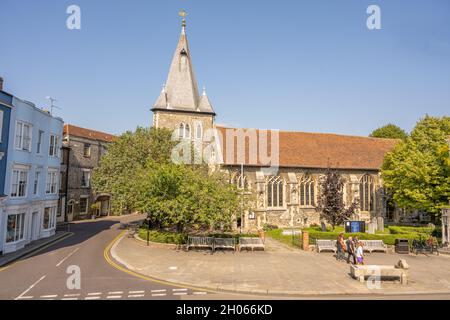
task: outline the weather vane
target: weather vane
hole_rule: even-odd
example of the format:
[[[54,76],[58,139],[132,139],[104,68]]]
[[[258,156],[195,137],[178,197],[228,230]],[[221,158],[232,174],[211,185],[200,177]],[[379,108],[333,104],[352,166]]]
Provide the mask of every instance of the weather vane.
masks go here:
[[[179,13],[179,16],[182,17],[182,26],[185,27],[186,27],[186,20],[187,12],[185,10],[181,10]]]

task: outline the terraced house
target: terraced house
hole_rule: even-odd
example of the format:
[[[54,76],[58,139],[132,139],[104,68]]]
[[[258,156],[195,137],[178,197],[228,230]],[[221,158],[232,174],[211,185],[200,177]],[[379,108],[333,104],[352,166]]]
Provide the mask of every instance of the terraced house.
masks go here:
[[[6,198],[3,202],[0,220],[0,253],[5,254],[22,248],[30,242],[43,238],[49,237],[55,234],[58,199],[59,174],[60,170],[60,149],[62,137],[63,123],[62,119],[54,117],[47,111],[37,108],[33,103],[20,99],[0,90],[0,96],[9,98],[11,111],[8,116],[3,109],[4,120],[9,118],[9,125],[3,121],[2,138],[9,139],[7,146],[2,152],[7,153],[4,182],[4,191]]]
[[[110,214],[110,194],[105,193],[99,194],[94,194],[91,187],[91,180],[93,169],[97,167],[102,156],[107,150],[107,144],[114,140],[115,136],[107,133],[79,127],[69,124],[64,124],[61,171],[60,206],[61,209],[58,218],[58,222],[67,222],[94,217],[106,216]]]
[[[207,133],[214,138],[218,147],[213,158],[219,158],[220,168],[230,173],[230,183],[236,183],[243,191],[253,195],[256,200],[254,209],[237,219],[237,224],[248,230],[260,228],[267,223],[283,227],[301,227],[320,223],[320,215],[316,207],[319,193],[319,179],[328,166],[338,169],[346,180],[344,202],[349,205],[356,200],[360,204],[355,219],[370,221],[374,219],[381,223],[385,220],[400,220],[402,211],[389,202],[383,191],[383,183],[379,173],[385,154],[395,147],[396,140],[329,134],[298,132],[269,132],[264,130],[229,128],[215,123],[216,114],[204,89],[200,96],[193,67],[191,54],[186,33],[186,22],[183,17],[182,31],[171,63],[167,81],[153,107],[153,126],[176,130],[180,139],[194,141],[204,141]],[[259,158],[264,141],[268,142],[267,148],[271,154],[277,153],[277,170],[270,172],[267,167]],[[238,157],[239,152],[245,157]]]

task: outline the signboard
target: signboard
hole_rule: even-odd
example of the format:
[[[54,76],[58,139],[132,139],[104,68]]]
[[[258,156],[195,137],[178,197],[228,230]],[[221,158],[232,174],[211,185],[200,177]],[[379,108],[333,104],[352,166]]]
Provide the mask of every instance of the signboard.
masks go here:
[[[365,223],[364,221],[347,221],[345,224],[345,232],[348,233],[365,233],[366,230]]]

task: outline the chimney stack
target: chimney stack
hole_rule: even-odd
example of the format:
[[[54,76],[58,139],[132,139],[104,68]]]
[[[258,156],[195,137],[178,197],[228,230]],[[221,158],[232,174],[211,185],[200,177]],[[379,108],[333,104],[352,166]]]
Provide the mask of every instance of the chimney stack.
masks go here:
[[[3,83],[4,81],[2,77],[0,77],[0,91],[3,91]]]

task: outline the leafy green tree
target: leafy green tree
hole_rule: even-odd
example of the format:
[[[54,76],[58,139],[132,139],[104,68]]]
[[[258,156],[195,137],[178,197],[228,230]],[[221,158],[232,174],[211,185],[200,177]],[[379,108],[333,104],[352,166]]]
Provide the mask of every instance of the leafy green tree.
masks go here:
[[[345,181],[341,174],[336,170],[328,168],[320,180],[320,194],[317,208],[320,212],[321,219],[326,220],[332,226],[333,231],[336,225],[337,226],[342,224],[352,216],[357,208],[357,203],[355,202],[348,207],[345,206],[344,201],[344,187]]]
[[[138,197],[137,190],[140,182],[138,174],[140,171],[150,160],[158,163],[166,163],[170,162],[171,150],[174,144],[171,140],[171,132],[165,129],[145,128],[138,127],[135,132],[126,132],[120,136],[108,146],[108,151],[102,158],[99,166],[94,170],[92,179],[93,189],[96,192],[108,192],[112,194],[111,206],[112,212],[117,213],[130,212],[136,209]]]
[[[386,188],[399,207],[403,208],[424,210],[438,219],[442,207],[448,204],[450,193],[450,170],[448,141],[450,134],[450,117],[432,117],[428,116],[419,121],[407,140],[398,144],[393,152],[386,155],[382,169],[382,175]]]
[[[164,228],[176,226],[178,232],[182,232],[188,227],[198,229],[205,229],[230,228],[233,216],[239,209],[239,196],[236,187],[230,184],[221,173],[209,173],[206,167],[196,167],[184,165],[177,165],[172,163],[164,164],[149,163],[147,168],[143,169],[140,176],[143,182],[139,191],[140,199],[138,208],[142,212],[148,212],[153,224]]]
[[[370,137],[379,138],[383,138],[396,139],[405,140],[408,136],[406,132],[404,130],[397,126],[393,124],[389,124],[384,126],[373,131],[370,135]]]

